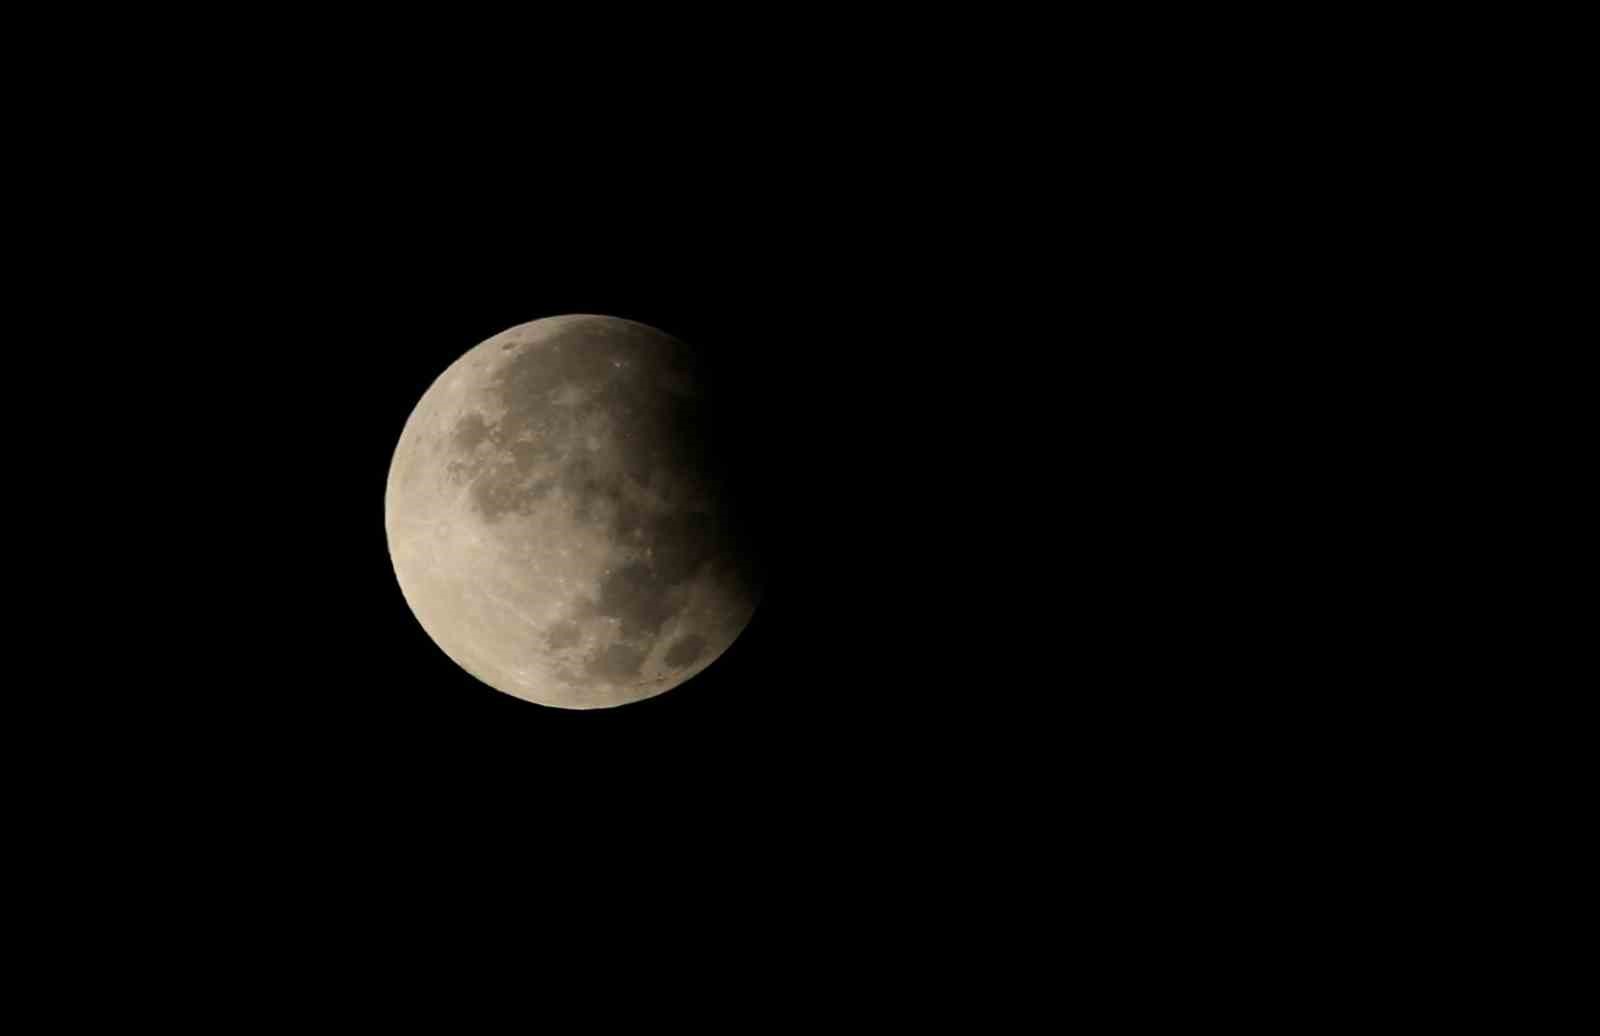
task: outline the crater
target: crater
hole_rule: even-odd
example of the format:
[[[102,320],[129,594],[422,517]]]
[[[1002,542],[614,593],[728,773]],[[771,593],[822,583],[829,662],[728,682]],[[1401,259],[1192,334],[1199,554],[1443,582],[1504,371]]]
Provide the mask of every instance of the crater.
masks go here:
[[[525,440],[511,442],[507,448],[519,471],[526,474],[542,461],[549,459],[553,451],[546,445],[540,442]]]
[[[481,413],[473,412],[462,417],[455,425],[452,441],[460,452],[469,452],[491,437],[491,427]]]
[[[601,581],[596,610],[598,614],[618,619],[623,637],[631,639],[653,637],[679,609],[671,588],[661,583],[648,563],[632,562],[617,569]]]
[[[679,639],[669,648],[664,657],[668,666],[677,669],[687,668],[704,655],[707,645],[706,638],[699,634],[690,634]]]
[[[543,498],[549,495],[553,485],[549,480],[528,481],[515,463],[501,460],[473,483],[471,493],[476,510],[487,520],[493,520],[508,514],[530,515]]]
[[[474,460],[470,461],[457,458],[448,462],[445,469],[447,478],[456,485],[464,485],[469,482],[481,472],[482,466],[481,462]]]
[[[552,626],[546,631],[544,639],[547,646],[554,651],[575,645],[581,638],[581,630],[577,624],[570,622],[559,622]]]
[[[591,656],[585,664],[586,671],[593,676],[614,682],[622,682],[638,676],[645,655],[643,651],[624,643],[613,643]]]

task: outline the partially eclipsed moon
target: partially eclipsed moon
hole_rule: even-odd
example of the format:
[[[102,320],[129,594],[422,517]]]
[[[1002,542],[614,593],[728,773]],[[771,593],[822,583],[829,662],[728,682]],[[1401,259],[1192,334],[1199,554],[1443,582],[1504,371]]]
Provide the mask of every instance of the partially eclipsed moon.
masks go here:
[[[723,462],[703,359],[684,344],[653,328],[617,318],[581,315],[534,321],[497,334],[460,357],[424,394],[403,429],[389,472],[384,510],[390,554],[403,595],[426,632],[459,666],[499,691],[542,704],[577,709],[611,707],[657,695],[696,675],[727,649],[753,616],[759,592],[755,561],[741,536],[735,489]]]

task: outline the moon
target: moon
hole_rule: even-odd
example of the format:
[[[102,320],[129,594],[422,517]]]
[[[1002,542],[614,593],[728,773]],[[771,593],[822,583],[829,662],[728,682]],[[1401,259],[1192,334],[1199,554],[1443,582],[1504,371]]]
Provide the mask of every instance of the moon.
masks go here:
[[[464,670],[499,691],[542,705],[571,709],[608,708],[659,695],[700,673],[728,648],[749,624],[760,598],[759,560],[748,538],[735,470],[726,462],[727,429],[720,427],[716,379],[705,356],[660,330],[621,318],[581,314],[537,320],[508,329],[469,350],[432,383],[407,420],[392,458],[385,492],[385,527],[392,566],[406,602],[430,638]]]

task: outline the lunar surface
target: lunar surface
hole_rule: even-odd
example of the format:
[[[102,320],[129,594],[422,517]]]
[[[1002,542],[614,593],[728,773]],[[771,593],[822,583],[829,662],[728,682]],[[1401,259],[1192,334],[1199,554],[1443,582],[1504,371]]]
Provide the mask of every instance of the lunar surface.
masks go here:
[[[424,394],[404,427],[390,467],[384,503],[389,552],[404,597],[427,634],[462,668],[499,691],[545,705],[576,709],[613,707],[660,694],[695,676],[727,649],[751,620],[760,595],[758,561],[743,534],[736,482],[724,459],[714,391],[703,357],[683,343],[649,326],[615,318],[579,314],[540,320],[509,329],[478,345],[449,367]]]

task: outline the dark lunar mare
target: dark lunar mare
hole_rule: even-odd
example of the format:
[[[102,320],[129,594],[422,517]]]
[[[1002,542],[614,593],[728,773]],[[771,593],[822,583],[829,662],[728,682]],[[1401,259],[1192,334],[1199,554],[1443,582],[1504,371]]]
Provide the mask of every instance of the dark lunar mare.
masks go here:
[[[577,606],[569,618],[578,625],[597,616],[617,619],[623,643],[605,646],[586,660],[588,676],[616,682],[635,676],[654,639],[685,605],[685,587],[714,563],[729,592],[753,596],[764,575],[749,454],[737,448],[752,429],[735,426],[741,411],[735,385],[713,356],[641,325],[597,317],[569,322],[554,334],[510,357],[488,385],[503,412],[492,420],[474,412],[463,417],[453,430],[452,476],[471,485],[472,504],[486,522],[533,513],[558,485],[572,500],[579,520],[606,514],[613,541],[648,548],[644,557],[622,564],[599,582],[593,603]],[[667,663],[676,668],[690,666],[705,652],[705,639],[691,634],[669,648]],[[605,455],[589,457],[580,450],[590,428],[610,427]],[[634,503],[628,485],[666,496],[668,509],[653,512]],[[546,638],[552,648],[575,641],[562,624]]]

